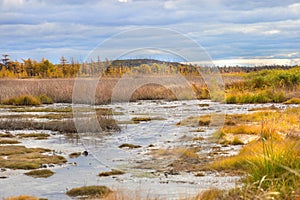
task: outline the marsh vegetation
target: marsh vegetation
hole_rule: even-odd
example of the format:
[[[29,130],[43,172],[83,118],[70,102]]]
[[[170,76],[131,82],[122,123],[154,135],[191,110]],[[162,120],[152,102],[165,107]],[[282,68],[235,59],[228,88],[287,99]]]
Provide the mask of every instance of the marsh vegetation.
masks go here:
[[[154,183],[151,189],[158,194],[166,188],[170,190],[178,185],[177,189],[188,186],[196,191],[197,183],[207,182],[212,179],[221,183],[210,182],[209,187],[205,186],[206,191],[198,194],[192,193],[193,197],[188,199],[250,199],[254,197],[261,199],[296,199],[300,197],[300,159],[300,126],[300,107],[300,74],[299,67],[283,69],[259,70],[248,73],[244,70],[232,73],[223,70],[226,97],[224,103],[206,100],[200,102],[195,100],[210,98],[209,92],[202,80],[195,78],[200,74],[187,75],[185,69],[181,72],[191,84],[187,86],[176,85],[172,78],[172,73],[163,76],[170,85],[147,84],[135,90],[130,99],[129,108],[122,104],[131,85],[123,85],[113,105],[98,106],[76,105],[74,110],[70,104],[56,104],[60,103],[71,103],[73,87],[75,79],[0,79],[0,86],[0,109],[3,113],[0,117],[0,166],[3,170],[18,169],[26,170],[25,175],[36,177],[50,177],[54,172],[48,169],[40,169],[51,165],[55,167],[55,177],[61,175],[60,170],[68,165],[68,169],[80,173],[83,165],[85,170],[92,168],[98,170],[86,172],[88,181],[93,183],[101,178],[105,186],[87,186],[76,188],[69,182],[70,187],[66,194],[73,198],[121,198],[117,191],[108,188],[112,183],[134,185],[140,181],[144,184]],[[91,154],[101,161],[109,162],[101,171],[89,160],[90,156],[82,156],[82,149],[73,149],[66,152],[58,148],[43,148],[43,144],[61,143],[57,136],[69,137],[91,149]],[[105,104],[110,102],[113,90],[121,76],[112,68],[110,72],[103,76],[96,89],[95,104]],[[82,91],[86,91],[93,81],[93,77],[78,79]],[[76,103],[91,103],[85,92],[76,97]],[[221,182],[224,177],[238,177],[239,186],[233,187],[236,180],[229,182]],[[154,82],[162,78],[157,72],[146,74]],[[99,123],[101,130],[108,134],[99,134],[99,129],[94,127],[94,120]],[[217,119],[224,118],[224,123],[220,128]],[[140,199],[151,199],[152,197],[141,195]],[[83,125],[84,129],[78,129],[78,125]],[[108,164],[111,170],[106,172]],[[219,185],[227,187],[213,188]],[[128,81],[133,86],[137,83]],[[75,177],[80,181],[85,182],[79,177]],[[123,171],[116,170],[120,166]],[[186,93],[187,89],[193,93]],[[169,101],[178,99],[183,101]]]

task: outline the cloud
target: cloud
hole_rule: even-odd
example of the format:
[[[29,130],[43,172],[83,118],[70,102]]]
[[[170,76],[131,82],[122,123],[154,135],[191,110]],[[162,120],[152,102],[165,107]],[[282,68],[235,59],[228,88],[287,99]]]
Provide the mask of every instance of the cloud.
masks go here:
[[[126,3],[131,2],[131,0],[117,0],[122,3]]]
[[[300,65],[300,58],[294,59],[268,59],[261,58],[257,59],[232,59],[218,60],[214,60],[213,63],[217,66],[254,66],[273,65],[285,65],[287,66]]]
[[[230,0],[226,1],[216,0],[116,0],[110,1],[100,0],[68,0],[64,1],[56,0],[1,0],[0,5],[0,36],[1,40],[0,47],[0,53],[16,52],[12,57],[18,57],[17,52],[26,52],[27,56],[46,57],[48,50],[55,63],[65,51],[84,58],[84,54],[101,42],[122,31],[140,27],[160,27],[171,28],[193,39],[205,48],[214,59],[229,59],[241,57],[246,58],[251,58],[260,56],[265,57],[272,56],[276,58],[294,58],[294,52],[299,52],[300,40],[300,3],[296,0],[288,0],[284,1],[274,0],[259,1],[259,0],[248,1]],[[157,37],[156,43],[164,43],[169,42],[174,45],[181,45],[180,41],[173,41],[169,39]],[[144,33],[129,41],[135,41],[142,43],[151,35]],[[127,44],[129,51],[131,45]]]

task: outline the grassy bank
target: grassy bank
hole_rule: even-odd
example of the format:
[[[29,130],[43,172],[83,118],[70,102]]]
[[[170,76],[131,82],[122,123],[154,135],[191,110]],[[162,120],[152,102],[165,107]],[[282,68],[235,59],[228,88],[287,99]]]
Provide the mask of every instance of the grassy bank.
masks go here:
[[[293,98],[293,101],[287,101],[290,103],[298,103],[296,98],[300,96],[300,67],[296,67],[286,70],[279,69],[269,70],[264,70],[257,72],[253,72],[246,74],[241,75],[244,79],[244,81],[237,82],[227,85],[226,90],[226,102],[229,103],[281,103]]]
[[[233,120],[235,125],[226,125],[216,134],[220,142],[224,142],[224,138],[228,138],[227,135],[257,135],[256,139],[243,143],[245,144],[237,155],[220,158],[208,165],[204,167],[208,170],[214,170],[246,174],[242,180],[244,186],[228,191],[213,190],[203,195],[216,195],[216,199],[247,199],[255,197],[259,199],[296,199],[300,197],[300,142],[299,128],[300,116],[300,108],[290,108],[284,111],[278,111],[256,112],[251,114],[236,116],[238,115],[227,116]]]
[[[224,155],[208,160],[210,162],[199,164],[195,169],[202,171],[217,171],[221,174],[238,175],[242,175],[242,179],[235,189],[224,191],[216,189],[212,189],[198,195],[195,199],[300,199],[300,148],[300,107],[290,107],[284,110],[280,110],[273,106],[262,109],[257,109],[249,110],[249,114],[227,114],[225,117],[224,126],[215,132],[211,137],[212,141],[216,142],[223,147],[227,147],[230,145],[240,145],[241,149],[237,155]],[[184,119],[177,123],[178,126],[186,126],[202,128],[213,124],[211,115],[203,115],[201,116],[194,116]],[[295,98],[293,102],[298,101]]]

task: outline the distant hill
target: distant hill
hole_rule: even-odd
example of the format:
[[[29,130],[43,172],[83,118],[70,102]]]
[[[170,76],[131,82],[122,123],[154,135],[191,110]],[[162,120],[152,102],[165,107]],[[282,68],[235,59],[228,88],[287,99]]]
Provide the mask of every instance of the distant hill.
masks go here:
[[[184,66],[184,64],[177,62],[162,61],[154,59],[126,59],[124,60],[116,60],[112,61],[111,65],[114,66],[120,66],[133,67],[137,67],[143,64],[151,65],[155,64],[162,65],[167,65],[180,66]]]
[[[142,65],[147,65],[151,66],[154,64],[160,65],[171,66],[177,68],[178,71],[180,67],[182,72],[184,68],[197,68],[201,66],[199,66],[194,65],[190,64],[186,64],[177,62],[163,61],[152,59],[126,59],[124,60],[116,60],[112,61],[110,67],[118,67],[122,66],[123,67],[139,67]],[[248,66],[214,66],[219,69],[221,73],[244,72],[246,73],[263,70],[283,69],[284,70],[290,69],[297,66],[276,65],[265,65],[263,66],[256,66],[252,67]],[[211,68],[209,67],[201,67],[204,68]],[[186,71],[191,71],[190,69]]]

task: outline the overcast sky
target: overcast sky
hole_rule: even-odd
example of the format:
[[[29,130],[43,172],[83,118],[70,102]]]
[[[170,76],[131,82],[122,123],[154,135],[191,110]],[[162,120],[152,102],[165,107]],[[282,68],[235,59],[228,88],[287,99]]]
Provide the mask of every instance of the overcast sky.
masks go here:
[[[243,60],[260,61],[267,64],[274,62],[280,63],[281,58],[283,63],[292,64],[299,62],[300,54],[300,0],[254,0],[250,1],[234,0],[176,0],[170,1],[154,0],[30,0],[0,0],[0,54],[8,53],[12,59],[31,58],[40,60],[43,56],[56,64],[61,56],[68,58],[73,57],[81,61],[85,59],[88,54],[103,41],[108,41],[113,35],[143,27],[167,28],[183,35],[195,41],[202,46],[214,61],[223,63],[227,61],[234,64]],[[128,40],[143,47],[143,41],[171,44],[174,46],[181,45],[179,40],[166,40],[167,36],[155,37],[146,31],[139,34],[119,37],[127,41],[128,37],[135,35],[134,39]],[[117,48],[118,44],[111,42],[105,46],[109,52],[110,47]],[[130,41],[121,46],[127,51],[131,51]],[[192,53],[193,49],[185,46],[185,54]],[[109,53],[105,53],[101,58],[110,57]]]

